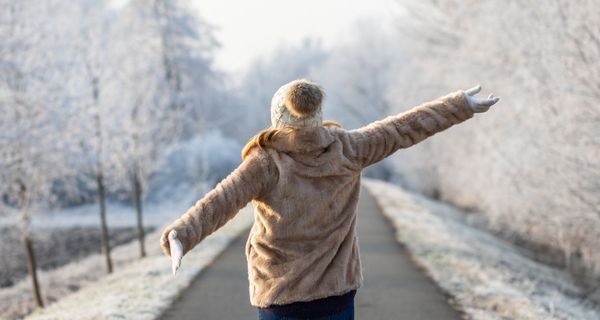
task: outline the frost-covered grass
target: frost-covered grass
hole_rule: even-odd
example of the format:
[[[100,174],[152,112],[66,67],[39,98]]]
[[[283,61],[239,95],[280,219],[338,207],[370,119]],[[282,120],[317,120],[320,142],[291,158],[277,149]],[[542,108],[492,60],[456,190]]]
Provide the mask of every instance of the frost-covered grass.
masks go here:
[[[584,291],[575,285],[567,273],[537,262],[525,256],[515,247],[483,231],[465,223],[464,212],[445,204],[433,201],[418,195],[410,193],[396,186],[380,181],[365,179],[364,183],[367,188],[376,198],[384,213],[393,223],[397,231],[397,240],[407,248],[415,262],[422,267],[439,286],[453,297],[453,303],[471,319],[600,319],[600,306],[584,299]]]
[[[42,296],[46,304],[51,304],[64,297],[93,284],[100,279],[106,276],[105,260],[101,254],[92,254],[86,257],[67,264],[52,270],[39,270],[38,274],[41,286]],[[40,228],[45,228],[44,232],[54,232],[57,228],[61,230],[65,228],[98,226],[99,222],[97,205],[89,204],[41,215],[33,215],[33,238],[38,236]],[[158,202],[144,204],[144,224],[161,230],[163,225],[172,221],[186,210],[197,199],[198,195],[202,190],[195,190],[191,188],[183,188],[175,195]],[[31,293],[29,279],[25,278],[16,282],[13,286],[0,289],[0,319],[19,319],[33,310],[34,306]],[[126,226],[131,227],[135,226],[135,209],[113,202],[108,202],[107,207],[109,229]],[[138,245],[137,240],[127,244],[113,248],[111,254],[115,271],[119,272],[123,268],[129,264],[138,261]],[[146,239],[146,247],[149,254],[158,253],[157,242],[157,234],[149,234]],[[0,223],[3,227],[9,227],[15,223],[5,218]],[[5,247],[11,245],[6,238],[6,234],[0,234],[0,240],[4,241]],[[22,250],[21,242],[12,243],[13,250]]]
[[[157,231],[148,236],[148,257],[116,268],[116,272],[101,279],[92,285],[87,286],[79,291],[64,298],[46,308],[33,313],[28,319],[155,319],[160,316],[177,297],[182,290],[186,288],[198,273],[211,263],[232,240],[251,225],[253,218],[251,207],[247,207],[221,229],[207,238],[193,250],[186,255],[176,276],[172,276],[170,260],[162,254],[158,245],[161,232]],[[137,256],[137,248],[135,243],[116,250],[115,256],[130,255]],[[99,261],[96,268],[102,265]]]
[[[33,246],[35,250],[36,264],[39,270],[51,270],[85,258],[92,254],[101,253],[101,230],[96,226],[74,227],[55,229],[42,229],[36,230],[33,236]],[[0,227],[0,275],[0,290],[12,286],[28,276],[26,251],[22,247],[21,231],[17,228]],[[109,233],[110,244],[114,247],[126,244],[137,239],[138,233],[134,226],[122,228],[110,228]],[[157,228],[147,227],[146,234],[153,231]]]

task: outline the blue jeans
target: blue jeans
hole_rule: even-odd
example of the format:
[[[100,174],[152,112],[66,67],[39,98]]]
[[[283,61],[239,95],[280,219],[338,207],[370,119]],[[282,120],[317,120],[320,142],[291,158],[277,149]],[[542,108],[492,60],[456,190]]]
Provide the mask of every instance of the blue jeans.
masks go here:
[[[260,309],[258,310],[259,314],[258,320],[304,320],[308,319],[311,320],[354,320],[354,305],[352,305],[347,308],[335,314],[330,315],[316,318],[299,318],[283,317],[271,314]]]

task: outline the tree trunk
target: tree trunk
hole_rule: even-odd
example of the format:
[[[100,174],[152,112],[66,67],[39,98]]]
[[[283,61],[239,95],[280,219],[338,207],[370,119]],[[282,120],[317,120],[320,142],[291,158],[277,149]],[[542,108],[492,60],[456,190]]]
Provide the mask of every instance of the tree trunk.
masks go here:
[[[35,257],[32,242],[28,235],[24,235],[23,240],[27,257],[27,265],[29,276],[30,274],[33,295],[35,302],[38,307],[43,308],[44,306],[40,290],[37,274],[37,270]]]
[[[106,219],[105,196],[105,190],[102,173],[101,173],[96,176],[98,196],[99,205],[100,209],[101,229],[102,251],[105,256],[106,260],[107,272],[112,273],[113,269],[112,262],[110,254],[110,246],[109,242],[108,229]]]
[[[144,240],[145,240],[145,234],[143,225],[142,208],[142,188],[139,179],[137,171],[134,173],[133,180],[134,194],[136,209],[138,236],[140,247],[140,257],[142,258],[146,256]]]
[[[29,228],[30,218],[28,212],[27,186],[19,179],[18,181],[19,189],[19,206],[21,209],[21,219],[22,221],[21,230],[24,247],[26,253],[28,273],[31,279],[33,297],[37,306],[41,308],[44,307],[43,301],[41,295],[37,274],[37,270],[35,256],[32,242],[29,236]]]

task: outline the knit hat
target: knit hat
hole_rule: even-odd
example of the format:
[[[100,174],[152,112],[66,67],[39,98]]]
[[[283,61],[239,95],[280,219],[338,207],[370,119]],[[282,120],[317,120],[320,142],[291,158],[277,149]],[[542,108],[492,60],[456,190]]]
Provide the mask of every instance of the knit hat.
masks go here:
[[[278,89],[272,99],[271,106],[271,119],[273,128],[281,128],[285,127],[302,128],[316,127],[322,124],[322,120],[321,103],[324,96],[322,89],[315,83],[304,79],[298,79],[284,85]]]

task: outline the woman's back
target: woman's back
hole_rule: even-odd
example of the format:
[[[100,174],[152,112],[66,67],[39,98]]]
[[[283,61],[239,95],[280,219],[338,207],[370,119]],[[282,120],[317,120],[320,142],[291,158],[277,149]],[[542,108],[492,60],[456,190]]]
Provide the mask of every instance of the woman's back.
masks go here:
[[[362,167],[351,158],[348,147],[341,138],[346,133],[341,129],[320,126],[315,128],[280,133],[274,137],[268,148],[254,148],[252,156],[263,158],[276,174],[256,179],[268,179],[268,191],[252,200],[255,210],[255,222],[246,246],[252,304],[265,307],[274,304],[280,305],[300,301],[308,301],[344,293],[360,287],[362,280],[355,229],[357,204],[360,185],[360,174]]]

